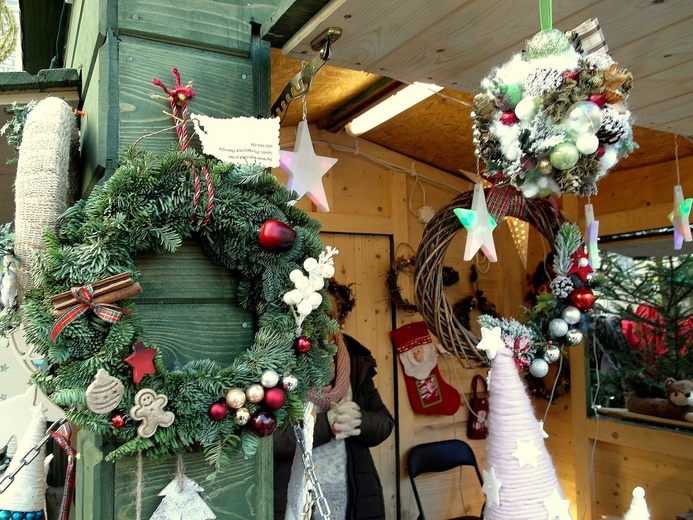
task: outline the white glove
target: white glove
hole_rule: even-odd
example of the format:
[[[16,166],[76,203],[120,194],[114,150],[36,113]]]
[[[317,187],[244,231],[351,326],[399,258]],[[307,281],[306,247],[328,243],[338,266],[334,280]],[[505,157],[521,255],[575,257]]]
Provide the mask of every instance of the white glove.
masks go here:
[[[352,401],[343,401],[336,403],[332,403],[331,408],[327,413],[328,421],[337,440],[342,440],[350,436],[355,436],[361,433],[360,427],[362,414],[359,405]]]

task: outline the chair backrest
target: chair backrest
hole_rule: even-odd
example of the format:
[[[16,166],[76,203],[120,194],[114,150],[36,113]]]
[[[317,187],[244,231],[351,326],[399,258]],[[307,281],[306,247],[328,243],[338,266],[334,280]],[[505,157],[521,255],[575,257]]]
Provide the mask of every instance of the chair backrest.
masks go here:
[[[483,480],[473,451],[467,443],[458,439],[452,439],[443,441],[425,443],[412,447],[407,459],[407,468],[410,480],[420,514],[419,519],[425,520],[425,516],[415,482],[415,477],[425,473],[446,471],[461,466],[470,466],[474,468],[480,483],[483,487]]]

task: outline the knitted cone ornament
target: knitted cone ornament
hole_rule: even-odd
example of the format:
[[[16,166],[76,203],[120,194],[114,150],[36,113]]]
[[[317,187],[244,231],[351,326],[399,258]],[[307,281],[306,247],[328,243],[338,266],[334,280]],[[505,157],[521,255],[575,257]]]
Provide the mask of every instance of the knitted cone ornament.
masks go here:
[[[460,407],[461,398],[459,392],[443,380],[437,365],[437,352],[425,323],[421,321],[405,325],[391,332],[391,338],[395,347],[403,369],[407,391],[412,408],[416,413],[431,414],[454,415]]]
[[[487,469],[483,471],[484,481],[483,490],[486,495],[485,520],[570,520],[570,505],[563,495],[552,461],[545,446],[540,427],[525,387],[515,366],[512,352],[506,348],[500,348],[492,362],[489,390],[490,394],[489,431],[487,442]]]
[[[17,450],[5,473],[10,474],[18,470],[13,481],[0,496],[0,518],[15,518],[14,513],[33,513],[35,518],[42,518],[44,508],[48,465],[53,456],[46,457],[43,446],[37,456],[28,464],[22,467],[22,459],[40,443],[46,431],[46,424],[45,407],[41,404],[32,408],[32,419],[26,432],[18,443]],[[24,518],[25,516],[16,515],[16,518]]]

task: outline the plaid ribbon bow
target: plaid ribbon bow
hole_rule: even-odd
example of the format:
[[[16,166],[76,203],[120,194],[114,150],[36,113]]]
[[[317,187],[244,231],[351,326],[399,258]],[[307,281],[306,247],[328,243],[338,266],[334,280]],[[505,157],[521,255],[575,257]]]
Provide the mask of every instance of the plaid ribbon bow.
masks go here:
[[[79,303],[68,310],[55,324],[51,332],[51,338],[54,343],[57,337],[67,325],[91,309],[100,319],[110,323],[118,323],[124,314],[131,315],[129,311],[107,303],[97,303],[93,301],[93,290],[92,285],[88,284],[78,287],[73,287],[71,291],[73,295]]]

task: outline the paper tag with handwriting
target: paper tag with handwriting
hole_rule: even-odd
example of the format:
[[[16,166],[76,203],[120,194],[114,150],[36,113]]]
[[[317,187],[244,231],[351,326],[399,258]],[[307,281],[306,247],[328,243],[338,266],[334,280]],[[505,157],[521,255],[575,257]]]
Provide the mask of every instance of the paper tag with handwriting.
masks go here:
[[[278,167],[280,156],[279,136],[280,126],[278,118],[259,119],[250,117],[239,117],[224,119],[195,114],[190,115],[202,144],[204,153],[211,155],[224,162],[236,164],[256,164],[266,167]]]

